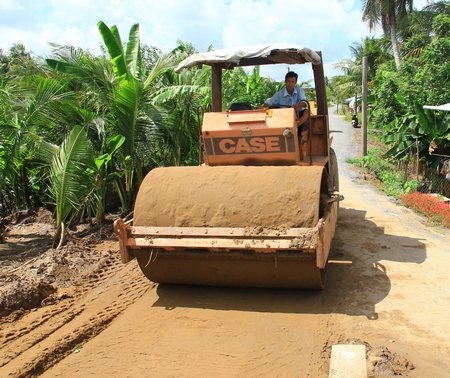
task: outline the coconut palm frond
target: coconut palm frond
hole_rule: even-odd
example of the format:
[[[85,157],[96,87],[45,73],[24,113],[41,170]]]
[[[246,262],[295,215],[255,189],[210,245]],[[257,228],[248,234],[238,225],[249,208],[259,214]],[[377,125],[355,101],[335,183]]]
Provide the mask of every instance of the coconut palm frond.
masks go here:
[[[207,95],[207,88],[196,85],[177,85],[179,86],[164,87],[154,93],[152,97],[152,102],[156,105],[163,104],[171,100],[175,99],[179,96],[185,96],[193,94]]]
[[[35,151],[34,157],[36,160],[46,164],[50,166],[52,164],[54,157],[58,154],[59,150],[59,146],[57,146],[57,145],[41,139],[35,138],[37,139],[35,145],[36,146]]]
[[[176,58],[173,54],[169,53],[170,54],[162,54],[154,65],[151,69],[144,83],[143,87],[146,92],[153,87],[154,87],[158,79],[168,70],[174,67]]]
[[[416,57],[416,58],[420,56],[422,53],[424,49],[424,47],[419,47],[407,52],[404,56],[404,58]]]
[[[66,90],[65,86],[60,81],[49,78],[40,78],[37,85],[35,93],[28,101],[28,104],[25,110],[22,120],[23,125],[27,128],[34,123],[45,122],[51,120],[60,119],[61,113],[60,106],[54,106],[55,102],[59,104],[64,100],[71,98],[73,94],[72,92]]]
[[[52,161],[50,172],[51,191],[56,207],[56,226],[58,230],[62,223],[69,216],[71,212],[80,210],[80,205],[89,193],[93,192],[93,186],[91,178],[88,172],[89,168],[94,168],[94,156],[91,144],[86,135],[86,130],[79,126],[75,126],[62,143]]]

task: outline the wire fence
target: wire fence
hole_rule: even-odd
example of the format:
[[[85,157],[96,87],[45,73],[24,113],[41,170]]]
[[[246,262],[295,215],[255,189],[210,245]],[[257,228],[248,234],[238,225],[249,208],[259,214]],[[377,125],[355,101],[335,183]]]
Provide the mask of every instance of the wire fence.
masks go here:
[[[398,168],[403,177],[403,182],[408,182],[409,181],[417,183],[417,190],[423,193],[438,194],[450,199],[450,156],[444,155],[437,155],[441,157],[436,168],[431,168],[420,160],[415,156],[411,154],[410,159],[403,160],[398,163]]]

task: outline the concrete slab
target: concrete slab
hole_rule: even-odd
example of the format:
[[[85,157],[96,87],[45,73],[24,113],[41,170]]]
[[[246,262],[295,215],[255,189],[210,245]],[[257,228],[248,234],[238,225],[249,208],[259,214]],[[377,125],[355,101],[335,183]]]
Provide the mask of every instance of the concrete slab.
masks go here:
[[[367,378],[366,359],[366,354],[365,345],[333,345],[332,350],[330,363],[329,378]]]

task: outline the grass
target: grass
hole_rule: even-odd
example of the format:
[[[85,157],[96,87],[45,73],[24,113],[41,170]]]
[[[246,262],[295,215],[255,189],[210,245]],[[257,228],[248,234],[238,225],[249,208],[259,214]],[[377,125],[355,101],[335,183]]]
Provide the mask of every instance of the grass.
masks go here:
[[[374,147],[369,150],[367,156],[353,159],[348,159],[347,162],[365,169],[376,177],[382,184],[382,190],[387,194],[395,198],[399,198],[404,194],[414,192],[417,188],[417,182],[414,180],[404,182],[401,175],[397,173],[395,167],[386,160],[383,157],[379,147]]]
[[[347,162],[354,165],[362,168],[376,179],[380,184],[381,189],[388,195],[400,200],[403,205],[412,209],[416,212],[422,215],[434,223],[450,228],[450,205],[442,200],[439,196],[416,192],[419,183],[415,180],[404,181],[403,175],[398,173],[395,166],[388,161],[383,156],[387,149],[386,145],[381,140],[379,130],[369,128],[368,143],[371,147],[368,152],[367,156],[361,158],[347,159]],[[348,115],[349,123],[352,115]]]

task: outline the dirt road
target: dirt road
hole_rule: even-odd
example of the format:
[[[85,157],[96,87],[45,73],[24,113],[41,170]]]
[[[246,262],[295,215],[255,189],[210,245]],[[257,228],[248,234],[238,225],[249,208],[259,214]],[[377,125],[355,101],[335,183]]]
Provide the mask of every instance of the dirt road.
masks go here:
[[[395,373],[413,377],[450,377],[450,328],[448,320],[449,304],[450,236],[448,231],[427,225],[411,211],[397,206],[382,194],[358,181],[344,163],[346,157],[355,153],[351,127],[337,117],[332,117],[333,144],[340,160],[341,191],[346,197],[341,204],[339,224],[327,273],[327,288],[321,291],[260,290],[157,286],[145,281],[134,261],[124,267],[115,256],[85,284],[65,291],[67,298],[55,304],[32,311],[15,322],[2,324],[0,343],[0,376],[27,376],[38,373],[48,377],[125,376],[271,376],[327,377],[331,347],[335,343],[356,341],[366,343],[378,377]],[[101,248],[116,249],[115,241],[108,241]]]

